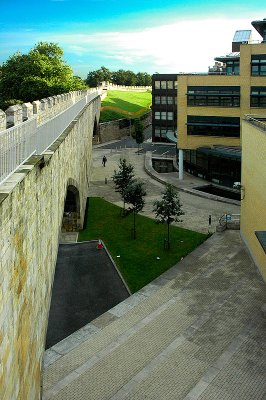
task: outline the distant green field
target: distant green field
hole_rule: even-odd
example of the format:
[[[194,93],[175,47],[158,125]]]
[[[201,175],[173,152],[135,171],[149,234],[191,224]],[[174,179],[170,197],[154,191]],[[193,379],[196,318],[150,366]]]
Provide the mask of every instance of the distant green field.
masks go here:
[[[152,97],[150,92],[119,91],[115,90],[108,90],[108,94],[102,103],[102,108],[100,118],[100,122],[106,122],[108,121],[126,117],[135,118],[140,116],[147,112],[150,108]]]

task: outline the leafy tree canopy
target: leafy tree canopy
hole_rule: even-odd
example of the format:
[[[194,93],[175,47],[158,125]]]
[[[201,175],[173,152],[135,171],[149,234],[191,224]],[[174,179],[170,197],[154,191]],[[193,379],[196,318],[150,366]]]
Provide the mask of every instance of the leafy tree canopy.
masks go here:
[[[106,81],[110,82],[112,79],[112,74],[109,70],[109,69],[103,66],[99,69],[94,71],[89,72],[85,81],[88,86],[92,87],[96,87],[102,82]]]
[[[125,195],[125,199],[127,203],[131,204],[131,207],[129,208],[129,212],[137,213],[141,211],[143,208],[145,204],[144,197],[146,195],[146,191],[143,186],[145,186],[143,182],[139,180],[133,180],[135,181],[131,182],[126,191]]]
[[[30,50],[28,54],[22,54],[18,52],[9,57],[7,61],[2,64],[0,78],[0,103],[7,103],[12,99],[16,99],[23,102],[31,102],[35,100],[76,90],[80,90],[86,88],[85,83],[78,77],[73,75],[71,67],[67,65],[63,58],[63,51],[56,43],[39,42],[34,48]]]
[[[182,222],[178,217],[185,214],[182,210],[182,206],[180,202],[179,196],[175,188],[171,184],[167,184],[165,190],[162,194],[162,200],[156,200],[154,203],[154,208],[153,210],[156,216],[156,220],[160,223],[165,223],[170,224],[175,221],[176,222]]]

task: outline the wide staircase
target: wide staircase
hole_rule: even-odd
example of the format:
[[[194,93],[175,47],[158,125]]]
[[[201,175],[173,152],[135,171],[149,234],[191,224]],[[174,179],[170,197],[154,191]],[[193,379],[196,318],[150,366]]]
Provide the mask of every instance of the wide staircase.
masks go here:
[[[265,284],[258,275],[254,265],[247,254],[241,242],[238,231],[226,231],[214,235],[179,263],[150,284],[46,352],[43,380],[43,399],[64,400],[108,400],[128,399],[176,400],[180,399],[193,400],[265,399],[266,391],[265,373],[266,369],[266,320],[261,309],[266,300]]]

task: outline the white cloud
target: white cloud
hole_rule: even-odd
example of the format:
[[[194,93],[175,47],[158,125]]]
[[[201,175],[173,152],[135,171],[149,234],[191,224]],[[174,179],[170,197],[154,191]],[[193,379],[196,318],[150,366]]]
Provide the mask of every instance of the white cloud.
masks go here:
[[[249,19],[230,20],[226,19],[205,19],[207,20],[187,21],[178,21],[175,23],[162,25],[157,27],[128,32],[101,32],[90,34],[81,34],[61,35],[56,38],[66,51],[79,55],[95,54],[95,57],[100,56],[107,59],[117,60],[133,67],[142,64],[161,72],[184,72],[207,71],[208,66],[212,64],[215,56],[223,55],[231,51],[231,44],[235,30],[240,29],[252,29]]]
[[[150,28],[145,28],[132,31],[86,32],[86,28],[82,25],[82,33],[34,32],[23,32],[10,34],[5,38],[2,33],[4,43],[16,43],[19,49],[22,45],[30,48],[39,41],[57,42],[64,50],[67,61],[73,66],[77,59],[83,60],[84,68],[93,65],[90,70],[105,65],[111,69],[109,65],[119,68],[127,68],[136,71],[145,71],[151,73],[157,71],[161,73],[196,72],[203,72],[208,70],[208,66],[213,64],[213,57],[223,55],[231,51],[231,44],[235,30],[252,29],[251,23],[252,17],[248,19],[229,19],[225,17],[201,20],[179,20],[170,24],[163,24]],[[260,36],[255,33],[252,38],[256,39]],[[10,52],[10,47],[3,50]]]

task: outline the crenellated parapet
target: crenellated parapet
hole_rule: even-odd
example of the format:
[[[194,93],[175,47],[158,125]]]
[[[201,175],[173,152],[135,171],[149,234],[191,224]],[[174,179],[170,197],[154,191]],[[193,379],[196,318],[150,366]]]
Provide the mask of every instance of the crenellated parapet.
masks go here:
[[[109,90],[107,89],[112,90],[131,91],[135,91],[144,92],[152,89],[152,86],[131,86],[121,85],[117,85],[111,82],[105,81],[104,81],[99,84],[99,87],[100,89]]]
[[[6,129],[6,113],[4,111],[0,110],[0,132]]]
[[[132,86],[118,85],[111,83],[107,82],[104,84],[104,88],[108,90],[114,90],[129,91],[133,91],[144,92],[148,90],[150,90],[153,88],[150,86]]]
[[[22,117],[23,121],[25,121],[33,117],[33,104],[29,103],[23,103],[22,106]]]
[[[92,88],[90,89],[77,91],[56,95],[46,98],[38,100],[33,101],[32,103],[28,102],[21,105],[13,105],[9,107],[6,111],[0,110],[0,132],[5,130],[11,127],[16,126],[32,118],[36,117],[38,126],[41,125],[59,114],[91,93],[92,93],[100,89]]]

